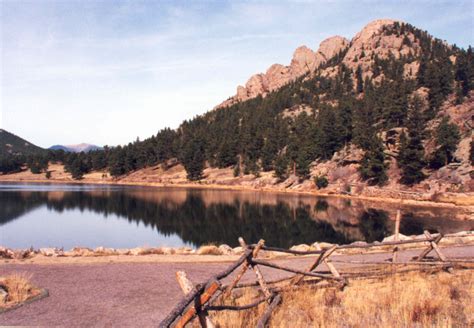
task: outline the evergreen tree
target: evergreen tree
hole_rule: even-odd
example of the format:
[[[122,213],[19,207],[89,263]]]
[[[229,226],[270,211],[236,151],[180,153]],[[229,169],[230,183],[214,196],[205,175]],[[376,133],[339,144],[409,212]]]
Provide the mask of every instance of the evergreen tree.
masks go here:
[[[289,161],[288,163],[288,158],[285,154],[282,154],[278,155],[275,161],[275,176],[281,181],[286,180],[288,177],[288,167]]]
[[[357,84],[356,89],[357,93],[359,94],[363,92],[364,81],[363,80],[362,74],[362,70],[360,65],[357,66],[356,75],[356,80]]]
[[[359,171],[362,179],[368,182],[369,185],[377,185],[382,186],[388,181],[388,177],[386,173],[387,167],[385,163],[385,153],[384,155],[382,140],[374,134],[371,138],[370,145],[366,151],[361,161]]]
[[[79,156],[77,156],[72,163],[71,163],[69,172],[71,173],[73,179],[78,180],[82,179],[84,174],[87,170],[81,157]]]
[[[470,148],[470,159],[471,165],[474,165],[474,138],[472,141],[471,139]]]
[[[449,117],[443,117],[443,118],[436,130],[436,142],[438,147],[435,152],[430,162],[430,166],[435,169],[437,169],[448,164],[452,162],[454,157],[454,153],[460,140],[460,134],[457,125],[449,123]]]
[[[39,174],[47,170],[48,168],[48,162],[49,160],[47,156],[44,156],[40,154],[36,155],[31,155],[28,160],[27,163],[28,168],[30,169],[31,173],[35,174]]]
[[[109,164],[109,172],[112,177],[118,177],[126,173],[125,165],[125,161],[126,151],[120,146],[118,146],[112,153],[110,157]]]
[[[459,51],[456,60],[455,74],[455,78],[457,82],[456,92],[457,98],[457,104],[462,103],[463,100],[474,87],[474,60],[471,47],[469,47],[467,51]]]
[[[411,102],[407,125],[408,139],[403,131],[400,140],[400,146],[398,158],[398,164],[401,170],[401,178],[400,182],[407,185],[412,185],[420,182],[426,177],[422,170],[426,166],[423,142],[425,125],[422,110],[422,100],[416,95]]]
[[[204,153],[204,145],[202,139],[197,136],[193,136],[192,138],[185,143],[182,150],[181,159],[187,173],[187,178],[192,181],[197,181],[203,179],[203,174],[205,158]]]

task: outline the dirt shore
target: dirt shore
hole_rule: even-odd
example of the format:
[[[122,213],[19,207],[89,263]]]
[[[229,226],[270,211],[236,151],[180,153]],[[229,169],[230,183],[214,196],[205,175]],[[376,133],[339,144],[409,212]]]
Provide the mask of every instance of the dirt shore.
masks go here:
[[[179,188],[212,189],[242,191],[253,191],[274,193],[281,194],[306,195],[326,197],[335,197],[345,199],[350,199],[385,203],[387,204],[398,205],[402,203],[409,206],[424,206],[448,208],[464,209],[470,213],[474,213],[474,195],[468,194],[460,194],[441,197],[435,201],[429,200],[427,196],[423,200],[406,198],[396,198],[381,196],[372,196],[349,194],[339,192],[332,190],[328,191],[311,188],[308,190],[303,190],[283,188],[277,185],[266,185],[258,187],[250,184],[226,184],[225,180],[220,183],[213,183],[217,180],[205,180],[201,182],[190,182],[183,178],[181,172],[164,182],[148,181],[150,177],[148,172],[138,175],[141,172],[136,172],[129,176],[119,179],[113,179],[109,177],[103,177],[104,172],[94,172],[85,175],[83,179],[79,180],[73,180],[67,172],[64,172],[63,166],[55,164],[50,166],[52,172],[52,177],[47,180],[44,174],[38,175],[32,174],[28,171],[12,174],[0,175],[0,183],[32,183],[55,184],[79,184],[102,185],[140,186],[160,188],[164,187]]]
[[[49,290],[50,296],[46,298],[0,315],[0,325],[65,326],[138,326],[143,327],[156,326],[180,299],[182,294],[175,279],[175,271],[184,270],[193,282],[202,282],[228,265],[232,258],[219,258],[224,262],[204,263],[163,262],[161,256],[157,256],[149,263],[87,263],[76,264],[68,263],[45,264],[23,263],[1,263],[0,268],[0,276],[16,272],[27,272],[33,274],[33,284]],[[449,257],[474,258],[474,246],[443,248],[444,254]],[[365,255],[343,255],[333,257],[340,260],[347,259],[356,261],[361,259],[378,261],[390,257],[391,252]],[[280,264],[305,268],[315,257],[305,257],[301,258],[277,260]],[[265,279],[278,279],[287,275],[269,268],[262,268]],[[400,252],[400,261],[405,261],[419,253],[419,249]],[[254,280],[253,272],[249,272],[244,276],[244,281]],[[338,268],[347,268],[348,264],[335,263]]]

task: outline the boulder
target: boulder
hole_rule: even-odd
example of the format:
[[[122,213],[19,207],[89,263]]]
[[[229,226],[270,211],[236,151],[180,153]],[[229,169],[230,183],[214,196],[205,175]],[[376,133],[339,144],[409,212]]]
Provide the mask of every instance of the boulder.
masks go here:
[[[35,255],[35,253],[33,249],[31,247],[30,249],[26,249],[22,250],[23,249],[17,250],[12,250],[11,252],[13,253],[12,256],[13,259],[24,259],[29,258]]]
[[[324,242],[317,242],[313,244],[316,249],[316,244],[318,244],[321,249],[325,249],[330,248],[334,246],[335,245],[330,243]]]
[[[243,254],[244,250],[242,247],[238,246],[239,247],[236,247],[232,249],[232,253],[236,255],[240,255]]]
[[[192,254],[193,253],[193,249],[189,247],[181,247],[175,250],[176,255],[177,254],[184,255]]]
[[[389,236],[385,238],[384,238],[382,242],[391,242],[395,241],[395,235],[390,235],[392,236]],[[411,238],[405,235],[401,234],[399,234],[399,241],[407,240],[411,240]]]
[[[10,259],[14,258],[14,252],[8,248],[0,247],[0,258],[9,259]]]
[[[352,243],[349,245],[359,246],[363,246],[367,245],[367,242],[361,241],[356,241]]]
[[[219,246],[219,249],[223,255],[231,255],[233,252],[232,248],[228,245],[227,244],[223,244]]]
[[[94,251],[95,255],[107,256],[116,255],[118,254],[115,249],[111,248],[97,247]]]
[[[167,255],[171,255],[176,253],[176,250],[174,248],[166,247],[162,247],[161,250],[161,254]]]
[[[293,246],[289,249],[295,251],[299,251],[304,252],[312,250],[312,247],[306,244],[301,244]]]
[[[75,247],[70,251],[65,253],[65,256],[79,257],[82,256],[94,256],[95,254],[93,250],[89,248],[79,247]]]
[[[130,250],[128,249],[116,249],[117,254],[120,255],[130,255]]]
[[[7,302],[8,298],[8,292],[6,287],[2,285],[0,285],[0,304],[5,304]]]
[[[40,248],[39,253],[44,256],[51,257],[55,257],[64,256],[64,252],[62,249],[54,248]]]

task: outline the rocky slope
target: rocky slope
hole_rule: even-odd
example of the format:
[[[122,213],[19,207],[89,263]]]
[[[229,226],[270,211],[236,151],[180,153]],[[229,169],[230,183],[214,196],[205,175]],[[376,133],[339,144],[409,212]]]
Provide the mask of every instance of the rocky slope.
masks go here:
[[[348,40],[340,36],[334,36],[322,41],[317,51],[314,51],[305,46],[302,46],[296,49],[292,59],[290,65],[286,66],[279,64],[272,64],[265,73],[260,73],[252,76],[244,86],[237,86],[237,94],[216,107],[219,108],[231,105],[238,102],[254,98],[260,95],[265,96],[270,92],[278,89],[292,81],[310,72],[312,72],[322,64],[326,62],[337,54],[345,49],[349,44]]]

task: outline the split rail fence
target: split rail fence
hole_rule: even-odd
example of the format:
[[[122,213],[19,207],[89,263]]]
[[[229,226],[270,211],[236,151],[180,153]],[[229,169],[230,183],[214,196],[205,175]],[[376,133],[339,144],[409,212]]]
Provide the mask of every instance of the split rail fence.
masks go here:
[[[296,286],[300,284],[308,277],[314,282],[326,281],[327,285],[343,288],[347,285],[349,276],[346,277],[337,270],[333,263],[345,263],[351,265],[380,265],[401,266],[406,265],[437,266],[451,273],[456,262],[474,262],[473,259],[461,259],[447,258],[439,247],[439,243],[443,238],[452,235],[432,234],[425,230],[425,239],[396,240],[387,242],[379,243],[343,245],[336,245],[329,248],[306,251],[301,251],[265,246],[263,239],[254,245],[247,245],[243,239],[239,237],[239,242],[244,250],[243,255],[235,262],[203,283],[194,286],[188,279],[184,272],[177,272],[177,279],[185,295],[160,324],[160,327],[183,327],[196,317],[202,327],[213,328],[214,326],[208,314],[212,311],[240,311],[253,308],[263,303],[267,303],[267,307],[258,321],[257,327],[261,328],[265,327],[269,320],[272,312],[282,300],[279,292],[283,289],[275,284],[285,282],[285,288]],[[385,246],[393,246],[391,258],[386,261],[358,261],[331,259],[336,250],[381,248]],[[306,269],[299,269],[274,263],[258,257],[260,250],[304,256],[318,256]],[[238,306],[232,305],[213,305],[218,298],[220,300],[219,304],[230,298],[234,288],[250,287],[248,286],[256,286],[261,290],[262,296],[256,299],[252,303]],[[399,245],[422,244],[426,247],[416,256],[406,261],[399,261]],[[267,267],[295,274],[290,277],[266,282],[259,267]],[[249,269],[255,273],[255,281],[251,283],[238,283]],[[229,284],[224,284],[223,280],[235,272],[237,272]],[[324,264],[329,270],[324,271],[317,270]],[[428,256],[433,250],[438,259]]]

